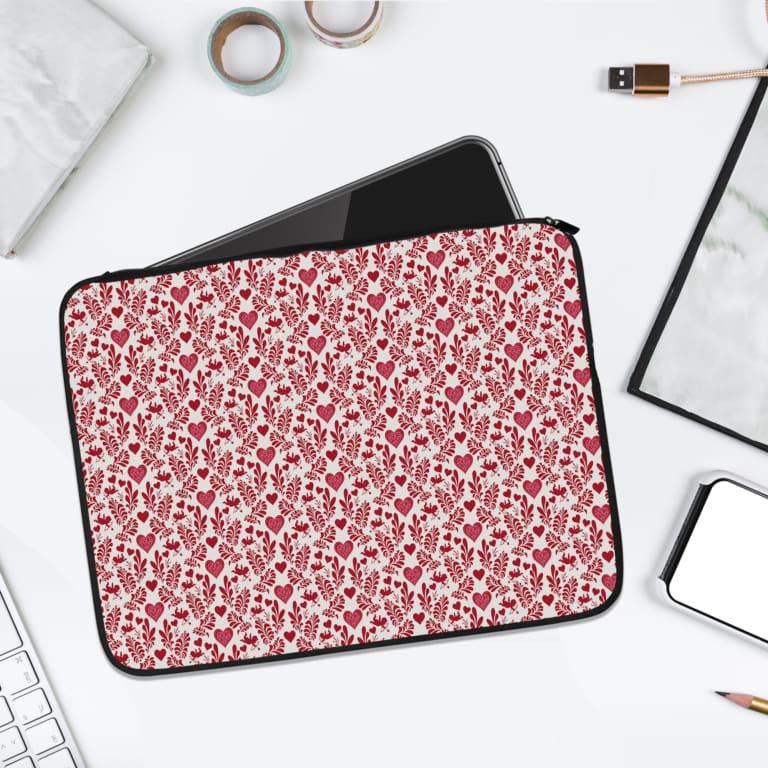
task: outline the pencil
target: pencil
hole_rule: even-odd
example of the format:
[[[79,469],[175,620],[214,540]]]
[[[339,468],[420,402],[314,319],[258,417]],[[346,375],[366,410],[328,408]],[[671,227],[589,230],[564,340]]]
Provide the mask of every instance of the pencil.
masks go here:
[[[716,691],[717,694],[742,707],[768,715],[768,700],[746,694],[731,693]]]

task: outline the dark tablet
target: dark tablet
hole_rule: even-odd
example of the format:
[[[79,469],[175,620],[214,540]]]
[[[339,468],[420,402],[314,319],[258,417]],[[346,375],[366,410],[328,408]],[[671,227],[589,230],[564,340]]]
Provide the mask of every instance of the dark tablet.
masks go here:
[[[247,255],[292,251],[332,244],[350,247],[356,244],[399,239],[441,231],[492,226],[522,217],[522,212],[497,152],[487,140],[472,136],[459,139],[377,173],[160,262],[164,264],[188,264]]]

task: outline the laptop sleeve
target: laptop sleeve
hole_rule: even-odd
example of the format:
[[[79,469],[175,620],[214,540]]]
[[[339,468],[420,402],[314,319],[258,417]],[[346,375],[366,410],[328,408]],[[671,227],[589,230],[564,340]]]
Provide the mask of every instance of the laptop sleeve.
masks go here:
[[[338,251],[315,251],[282,257],[246,258],[183,269],[168,267],[109,274],[76,285],[64,298],[61,315],[65,381],[98,627],[108,657],[126,672],[149,674],[268,660],[375,645],[558,622],[596,614],[610,605],[620,590],[621,558],[618,521],[579,253],[570,229],[550,220],[534,220],[487,229],[447,233]]]

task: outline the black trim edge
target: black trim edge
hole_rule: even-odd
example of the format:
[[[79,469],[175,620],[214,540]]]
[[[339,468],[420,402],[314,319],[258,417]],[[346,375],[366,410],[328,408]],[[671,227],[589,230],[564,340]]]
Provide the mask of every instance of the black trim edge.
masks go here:
[[[581,613],[532,621],[413,636],[271,656],[163,669],[137,669],[123,664],[116,659],[107,639],[98,585],[85,486],[71,390],[66,362],[65,315],[67,304],[74,294],[84,286],[96,283],[116,282],[133,278],[189,271],[210,265],[256,258],[269,258],[268,254],[246,255],[186,265],[171,264],[125,270],[78,281],[65,293],[60,306],[59,315],[61,360],[75,467],[76,472],[96,623],[100,642],[109,662],[120,671],[134,677],[154,677],[283,661],[337,653],[474,635],[483,635],[501,631],[511,631],[567,623],[600,615],[615,604],[623,588],[624,570],[622,542],[615,488],[603,407],[602,393],[595,365],[593,340],[581,251],[572,233],[546,218],[510,220],[507,225],[524,224],[542,224],[562,232],[568,239],[573,249],[583,318],[606,486],[611,514],[611,525],[616,563],[616,585],[601,605]]]
[[[722,428],[711,422],[685,410],[646,393],[642,389],[642,383],[654,352],[679,297],[707,230],[724,194],[755,120],[768,87],[768,80],[761,79],[740,126],[693,234],[664,299],[630,378],[627,390],[630,394],[641,397],[708,426],[713,427],[729,435],[745,441],[757,447],[768,450],[768,445],[757,442],[726,428]]]

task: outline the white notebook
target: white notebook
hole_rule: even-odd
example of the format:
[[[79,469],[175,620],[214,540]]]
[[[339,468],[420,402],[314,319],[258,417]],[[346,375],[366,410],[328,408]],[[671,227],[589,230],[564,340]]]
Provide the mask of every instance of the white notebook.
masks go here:
[[[13,251],[55,193],[80,162],[84,154],[150,62],[149,50],[101,10],[87,0],[0,0],[0,255]]]
[[[683,527],[661,576],[667,587],[668,596],[676,603],[764,642],[768,642],[768,584],[765,578],[766,553],[768,549],[768,495],[727,478],[720,478],[709,484],[700,486]]]

